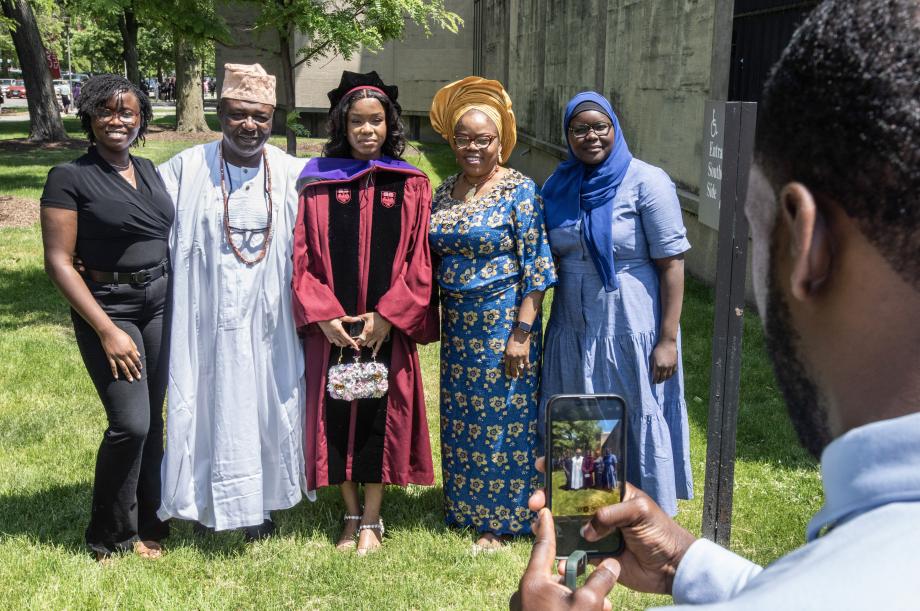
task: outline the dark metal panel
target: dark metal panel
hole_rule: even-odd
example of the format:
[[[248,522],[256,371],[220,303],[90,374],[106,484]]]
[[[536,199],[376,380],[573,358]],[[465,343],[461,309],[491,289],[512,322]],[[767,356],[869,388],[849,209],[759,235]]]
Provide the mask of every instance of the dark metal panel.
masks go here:
[[[717,265],[715,316],[714,321],[709,414],[702,528],[703,536],[725,546],[730,544],[738,408],[740,383],[747,249],[749,230],[743,208],[752,160],[756,119],[756,103],[725,103],[724,143]]]
[[[778,0],[735,0],[735,14],[733,22],[731,63],[728,100],[747,101],[760,101],[764,84],[774,63],[778,60],[795,30],[817,3],[813,0],[806,1]]]

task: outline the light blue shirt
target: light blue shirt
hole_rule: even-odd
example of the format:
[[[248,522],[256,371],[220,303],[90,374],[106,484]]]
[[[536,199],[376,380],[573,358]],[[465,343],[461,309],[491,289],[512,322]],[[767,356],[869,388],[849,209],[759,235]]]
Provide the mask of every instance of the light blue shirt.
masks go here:
[[[692,544],[678,567],[673,587],[674,602],[681,606],[667,609],[705,609],[782,610],[789,609],[878,610],[920,609],[920,413],[872,423],[850,431],[831,443],[822,454],[822,477],[826,502],[807,527],[808,543],[764,568],[760,567],[703,538]]]

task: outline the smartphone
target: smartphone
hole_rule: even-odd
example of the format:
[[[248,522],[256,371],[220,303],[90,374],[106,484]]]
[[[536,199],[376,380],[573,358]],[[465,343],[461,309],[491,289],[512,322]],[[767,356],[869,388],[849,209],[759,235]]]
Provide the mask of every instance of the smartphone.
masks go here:
[[[365,323],[363,320],[346,324],[346,330],[351,338],[358,338],[362,333],[364,329]]]
[[[626,405],[621,397],[614,395],[554,395],[547,404],[546,435],[545,494],[555,522],[557,542],[556,557],[566,557],[576,550],[582,550],[590,557],[612,556],[622,552],[623,544],[620,532],[616,531],[596,542],[589,542],[581,537],[580,530],[598,508],[608,505],[622,502],[625,486]]]

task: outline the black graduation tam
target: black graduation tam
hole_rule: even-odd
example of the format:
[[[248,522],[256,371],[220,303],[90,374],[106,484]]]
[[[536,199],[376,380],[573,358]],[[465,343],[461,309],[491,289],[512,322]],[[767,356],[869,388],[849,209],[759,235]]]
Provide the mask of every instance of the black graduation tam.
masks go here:
[[[345,70],[342,74],[339,86],[327,94],[330,101],[330,111],[335,108],[344,97],[351,91],[357,88],[364,87],[372,87],[381,90],[394,106],[398,113],[401,113],[401,108],[397,101],[398,95],[398,87],[394,85],[386,85],[380,78],[376,71],[372,71],[368,73],[357,73]]]

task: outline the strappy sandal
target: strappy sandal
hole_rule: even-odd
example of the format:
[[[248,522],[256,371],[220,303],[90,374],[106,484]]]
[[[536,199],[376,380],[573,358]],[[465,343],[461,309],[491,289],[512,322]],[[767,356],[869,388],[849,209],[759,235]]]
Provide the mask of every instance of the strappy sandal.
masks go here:
[[[346,539],[340,539],[335,546],[336,550],[341,551],[348,551],[355,548],[357,545],[357,534],[360,529],[359,525],[359,529],[348,538]],[[356,521],[360,522],[364,517],[360,515],[351,515],[345,514],[343,517],[343,522]]]
[[[155,560],[161,558],[163,554],[163,549],[161,545],[154,541],[135,541],[133,545],[133,552],[144,559]]]
[[[147,560],[156,560],[162,557],[163,553],[163,548],[157,541],[134,541],[132,545],[132,552],[136,555]],[[116,558],[121,553],[108,553],[96,551],[95,554],[95,560],[101,566],[110,566],[114,563]]]
[[[361,557],[379,550],[382,545],[382,540],[385,530],[382,518],[379,518],[377,523],[375,524],[360,525],[358,531],[359,535],[363,530],[373,530],[378,532],[378,545],[374,547],[357,547],[356,552]]]

